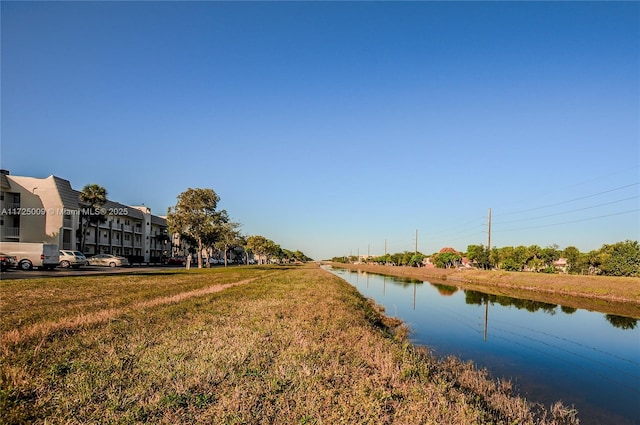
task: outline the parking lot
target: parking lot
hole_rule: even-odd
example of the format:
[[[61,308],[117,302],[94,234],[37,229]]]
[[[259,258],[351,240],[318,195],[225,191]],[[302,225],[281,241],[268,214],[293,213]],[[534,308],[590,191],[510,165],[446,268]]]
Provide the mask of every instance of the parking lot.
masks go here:
[[[10,269],[0,273],[1,280],[8,279],[41,278],[50,278],[72,276],[107,274],[124,273],[135,273],[156,272],[161,270],[166,271],[178,269],[182,267],[168,266],[150,266],[110,267],[86,266],[78,269],[60,268],[56,268],[52,270],[35,269],[27,271],[16,269]]]

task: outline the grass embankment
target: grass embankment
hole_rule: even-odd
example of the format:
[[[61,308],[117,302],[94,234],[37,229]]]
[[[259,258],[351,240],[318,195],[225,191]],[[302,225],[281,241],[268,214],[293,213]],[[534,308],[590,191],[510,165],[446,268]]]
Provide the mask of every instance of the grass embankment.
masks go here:
[[[295,268],[243,268],[183,271],[152,275],[57,278],[49,280],[7,280],[0,282],[2,319],[0,381],[0,423],[174,423],[275,424],[397,423],[401,424],[550,423],[552,414],[510,395],[510,384],[492,380],[469,364],[451,358],[439,361],[406,341],[405,330],[397,320],[385,317],[346,282],[314,266]],[[556,423],[571,423],[573,413],[556,405],[555,416],[567,419]]]
[[[568,307],[579,308],[640,319],[640,278],[603,276],[593,276],[516,272],[476,270],[436,269],[359,264],[326,263],[333,266],[361,270],[374,273],[413,278],[438,283],[448,282],[465,289],[477,290],[497,295],[502,295],[562,305]]]

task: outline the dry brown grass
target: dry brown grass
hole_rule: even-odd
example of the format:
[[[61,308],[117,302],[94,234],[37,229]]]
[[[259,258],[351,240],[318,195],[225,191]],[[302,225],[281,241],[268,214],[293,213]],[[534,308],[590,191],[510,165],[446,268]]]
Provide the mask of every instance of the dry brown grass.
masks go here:
[[[227,287],[224,291],[194,289],[187,279],[179,285],[189,289],[123,304],[114,293],[112,301],[120,307],[108,320],[93,322],[46,334],[45,338],[24,338],[5,347],[0,366],[0,423],[99,423],[342,424],[413,424],[552,423],[549,411],[537,411],[524,400],[512,397],[508,383],[494,381],[471,365],[452,358],[441,362],[407,342],[402,324],[386,317],[343,280],[315,267],[270,270],[268,275],[243,272],[243,280],[257,278],[249,283]],[[225,276],[210,272],[192,278],[209,280],[204,288],[220,288]],[[561,407],[554,420],[568,413]],[[145,303],[143,308],[132,308],[138,303]]]
[[[43,321],[30,325],[10,330],[0,335],[0,345],[5,349],[22,341],[34,338],[45,339],[55,333],[66,332],[71,332],[78,328],[95,325],[106,322],[132,311],[140,311],[166,304],[178,303],[190,298],[199,297],[217,292],[239,285],[249,283],[257,278],[253,278],[231,283],[212,286],[199,289],[133,303],[129,306],[121,308],[113,308],[83,313],[73,316],[63,317],[53,321]]]
[[[2,293],[0,300],[0,310],[3,316],[0,327],[2,333],[31,325],[40,325],[44,322],[51,322],[113,309],[132,306],[133,304],[207,287],[212,284],[212,276],[215,276],[214,283],[218,285],[243,280],[246,276],[257,277],[274,272],[267,269],[255,269],[249,272],[246,268],[223,268],[211,270],[169,270],[165,272],[140,274],[136,273],[119,275],[7,280],[0,281],[0,289]]]

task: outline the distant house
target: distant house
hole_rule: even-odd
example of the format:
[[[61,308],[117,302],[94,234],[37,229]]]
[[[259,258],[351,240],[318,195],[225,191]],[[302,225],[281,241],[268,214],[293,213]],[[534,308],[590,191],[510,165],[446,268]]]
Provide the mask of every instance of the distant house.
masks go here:
[[[422,261],[422,263],[423,267],[428,268],[435,268],[435,265],[431,262],[431,258],[429,257],[424,257]]]
[[[458,266],[458,268],[462,268],[464,269],[469,268],[473,268],[474,267],[468,259],[468,258],[463,256],[461,259],[460,263]]]
[[[555,270],[561,273],[568,273],[568,266],[569,268],[568,262],[566,258],[560,258],[552,263]]]

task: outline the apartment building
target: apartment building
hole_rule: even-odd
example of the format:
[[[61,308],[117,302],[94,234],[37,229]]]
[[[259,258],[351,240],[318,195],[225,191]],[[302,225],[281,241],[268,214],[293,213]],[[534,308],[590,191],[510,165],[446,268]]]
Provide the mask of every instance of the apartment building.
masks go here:
[[[46,178],[39,178],[23,176],[13,176],[6,170],[0,170],[0,240],[14,242],[36,242],[57,244],[61,249],[80,250],[84,242],[84,253],[88,255],[103,253],[126,256],[137,262],[158,262],[162,257],[171,255],[171,239],[168,235],[167,224],[165,217],[152,215],[150,208],[143,206],[130,206],[109,200],[102,208],[104,219],[98,223],[92,223],[85,227],[84,241],[81,216],[91,213],[80,199],[80,192],[72,188],[69,181],[53,175]]]

